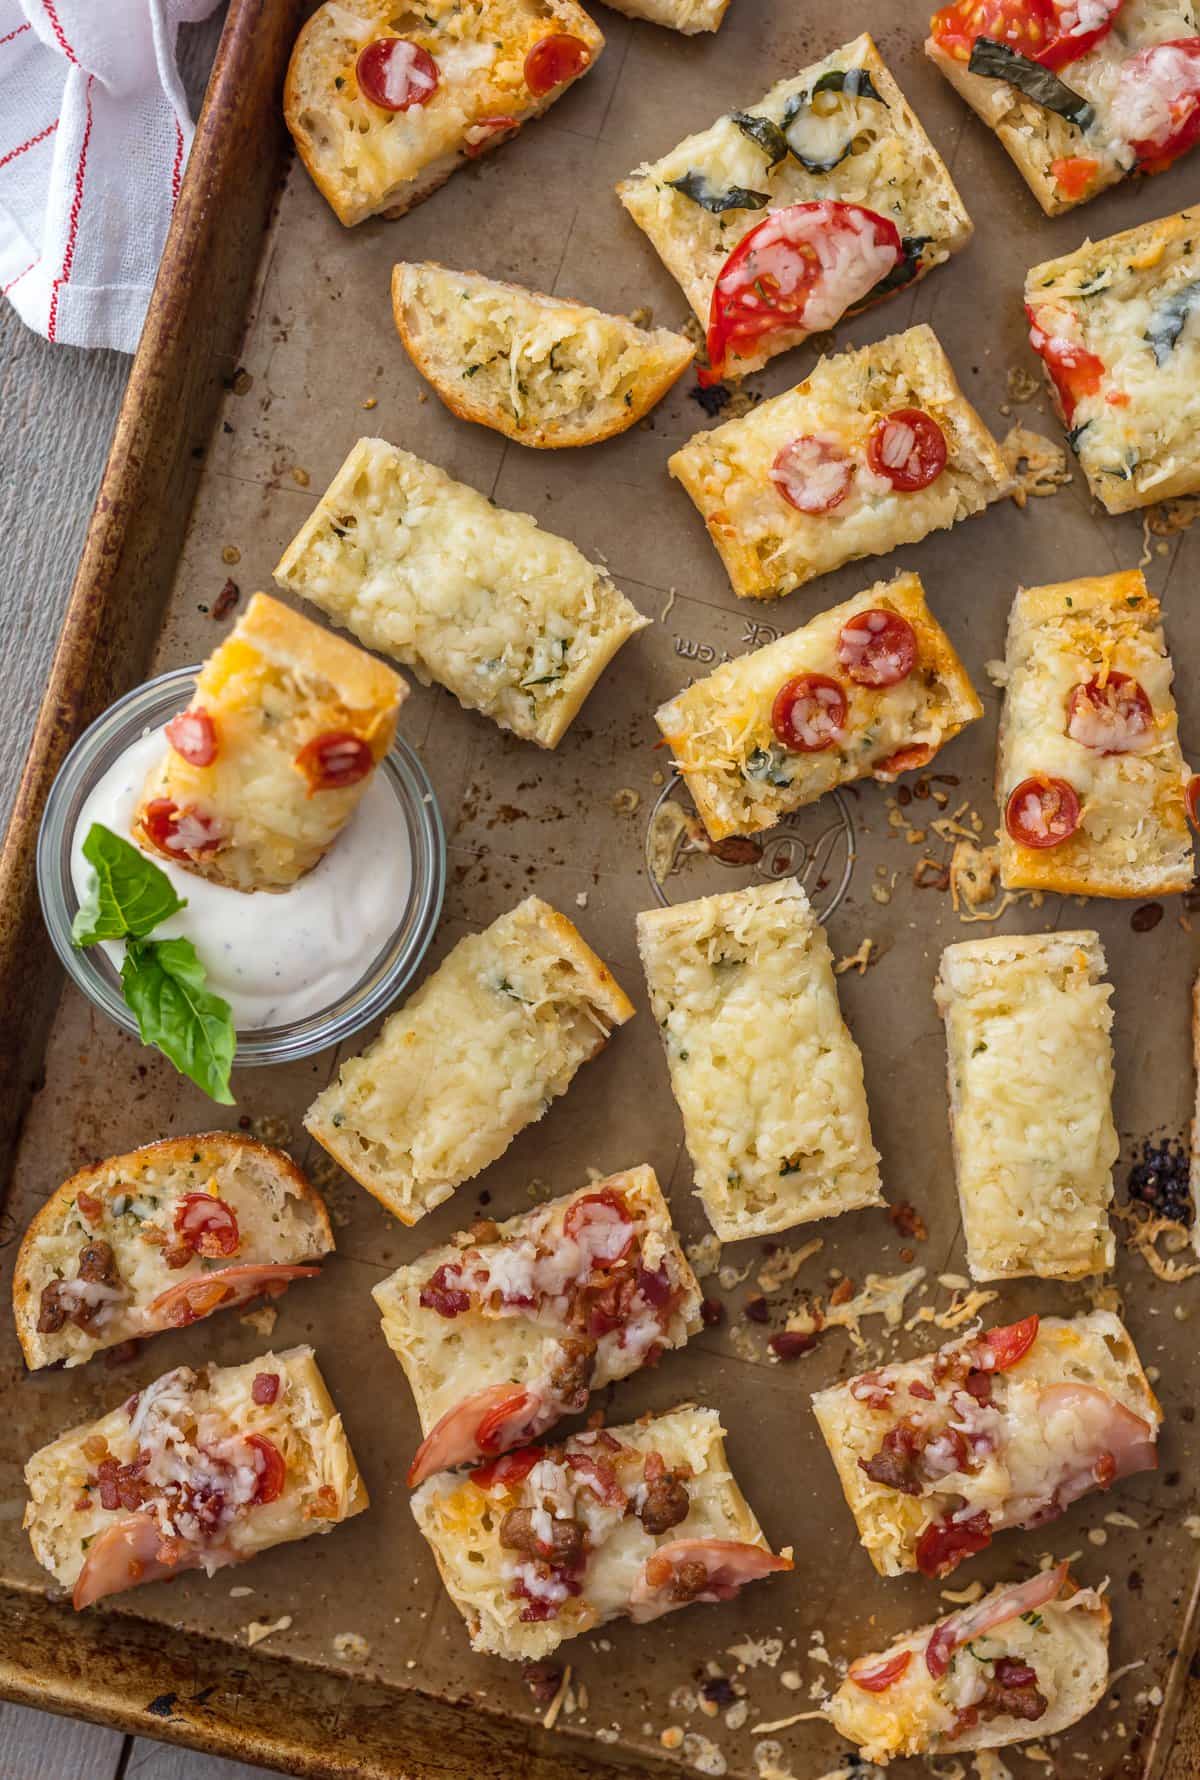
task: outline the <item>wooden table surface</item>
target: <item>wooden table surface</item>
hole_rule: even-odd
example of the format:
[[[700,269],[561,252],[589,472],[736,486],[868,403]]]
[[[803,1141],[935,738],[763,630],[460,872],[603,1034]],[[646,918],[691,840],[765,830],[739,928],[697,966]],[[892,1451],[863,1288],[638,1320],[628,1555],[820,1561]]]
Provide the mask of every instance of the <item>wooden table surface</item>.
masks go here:
[[[9,543],[4,648],[0,653],[0,824],[6,822],[19,775],[131,361],[118,353],[50,346],[24,328],[6,302],[0,307],[0,535]],[[264,1771],[12,1705],[0,1705],[0,1780],[251,1780]],[[1195,1780],[1200,1771],[1200,1675],[1186,1703],[1167,1780]],[[184,30],[180,58],[194,106],[203,86],[219,32],[220,14],[204,25]],[[1008,1756],[1019,1774],[1045,1780],[1048,1770]]]

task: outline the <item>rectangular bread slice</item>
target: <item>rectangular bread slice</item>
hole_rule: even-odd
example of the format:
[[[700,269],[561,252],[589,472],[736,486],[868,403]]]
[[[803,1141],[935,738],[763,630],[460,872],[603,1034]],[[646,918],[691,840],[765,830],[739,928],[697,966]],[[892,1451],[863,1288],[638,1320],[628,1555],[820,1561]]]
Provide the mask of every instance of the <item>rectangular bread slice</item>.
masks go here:
[[[400,8],[386,0],[329,0],[315,10],[298,35],[286,76],[283,113],[305,167],[341,222],[350,227],[373,215],[401,216],[441,186],[454,170],[507,141],[523,123],[542,114],[598,58],[605,39],[576,0],[432,0]],[[397,110],[379,103],[359,87],[360,56],[375,41],[400,36],[425,59],[408,50],[386,78],[400,105]],[[570,53],[539,48],[543,40],[566,36]]]
[[[409,1472],[411,1486],[439,1470],[480,1459],[542,1434],[564,1415],[585,1409],[589,1395],[657,1360],[664,1350],[680,1347],[700,1328],[700,1290],[679,1243],[653,1168],[642,1164],[497,1224],[488,1219],[393,1273],[372,1289],[388,1343],[407,1375],[425,1438]]]
[[[421,681],[445,685],[467,709],[479,711],[515,734],[549,749],[557,745],[600,675],[624,642],[649,623],[614,584],[606,570],[589,562],[571,542],[542,530],[529,515],[506,511],[436,467],[379,439],[360,439],[273,572],[278,585],[311,601],[365,645],[411,667]]]
[[[724,563],[735,592],[744,598],[774,599],[855,559],[886,553],[975,514],[1009,491],[1011,478],[997,444],[962,393],[946,354],[931,329],[923,324],[872,345],[820,361],[809,377],[791,390],[714,429],[696,435],[670,458],[668,467],[693,500]],[[946,464],[930,483],[919,489],[901,490],[871,468],[867,457],[873,432],[891,413],[906,409],[921,410],[936,422],[946,443]],[[800,511],[792,498],[810,498],[787,467],[791,446],[815,439],[821,455],[846,474],[845,491],[827,511]],[[814,465],[813,475],[824,475],[828,463]]]
[[[1200,207],[1148,222],[1033,267],[1026,276],[1025,303],[1031,326],[1031,341],[1041,357],[1060,414],[1093,495],[1112,514],[1200,491]]]
[[[655,716],[710,836],[716,841],[730,835],[759,833],[833,788],[869,775],[890,783],[899,773],[925,766],[946,743],[984,710],[950,641],[928,607],[920,577],[907,573],[873,586],[766,646],[728,661],[660,707]],[[785,745],[774,723],[776,697],[797,676],[813,674],[838,682],[846,706],[833,744],[809,752]],[[890,661],[865,659],[875,634],[903,667],[903,651],[911,646],[911,665],[888,684],[870,684],[848,672],[847,659],[860,675],[896,672]]]
[[[689,1405],[631,1425],[583,1432],[552,1449],[526,1448],[502,1457],[470,1475],[443,1473],[427,1481],[412,1497],[413,1514],[433,1553],[448,1593],[466,1621],[473,1649],[517,1661],[546,1657],[565,1640],[627,1615],[642,1624],[695,1600],[727,1599],[745,1583],[791,1567],[790,1553],[775,1557],[728,1466],[717,1412]]]
[[[866,1551],[879,1574],[945,1576],[1005,1528],[1039,1526],[1097,1487],[1157,1466],[1156,1441],[1162,1415],[1127,1331],[1115,1314],[1099,1310],[1067,1319],[1030,1317],[1012,1325],[954,1339],[935,1352],[910,1361],[887,1364],[814,1394],[812,1406]]]
[[[680,284],[701,326],[709,327],[715,289],[732,254],[746,236],[772,214],[802,204],[853,205],[879,216],[900,240],[900,259],[892,252],[864,257],[859,288],[852,285],[857,266],[843,265],[834,251],[822,256],[834,268],[811,294],[798,322],[768,330],[715,368],[722,374],[740,375],[761,367],[771,356],[833,326],[839,319],[920,278],[968,242],[973,227],[950,175],[868,35],[864,33],[794,76],[782,80],[746,111],[728,113],[654,162],[640,166],[616,187],[620,200]],[[846,241],[848,255],[857,248],[858,236],[834,223],[827,234],[830,242]]]
[[[673,1092],[681,1111],[698,1193],[714,1230],[723,1241],[773,1234],[812,1220],[883,1202],[876,1151],[871,1138],[861,1056],[841,1016],[828,941],[798,882],[789,879],[638,914],[638,944],[649,988],[652,1011],[663,1035]]]
[[[26,1230],[13,1272],[13,1308],[19,1338],[28,1367],[81,1365],[98,1351],[163,1330],[186,1326],[215,1311],[243,1306],[252,1298],[283,1291],[292,1280],[316,1274],[315,1262],[335,1247],[324,1203],[287,1154],[237,1133],[215,1132],[163,1140],[80,1170],[51,1194]]]
[[[731,0],[608,0],[611,9],[630,17],[672,28],[686,35],[717,31],[724,18]]]
[[[1042,1742],[1075,1724],[1099,1703],[1109,1683],[1108,1640],[1112,1613],[1100,1592],[1075,1585],[1065,1562],[1023,1582],[995,1588],[977,1602],[894,1640],[885,1651],[858,1657],[824,1709],[838,1732],[858,1745],[866,1762],[883,1763],[909,1756],[951,1756],[963,1751],[1001,1748],[1035,1738]]]
[[[193,873],[240,891],[286,891],[321,860],[352,816],[394,738],[398,711],[409,689],[401,677],[360,649],[266,594],[256,593],[232,630],[202,665],[189,707],[165,727],[162,760],[149,772],[132,825],[134,839]]]
[[[1172,689],[1173,670],[1164,639],[1159,605],[1138,569],[1018,591],[1010,614],[1005,663],[1006,686],[997,753],[996,792],[1002,818],[999,859],[1003,886],[1123,898],[1139,898],[1188,889],[1194,873],[1186,793],[1192,776],[1181,755]]]
[[[1135,171],[1159,172],[1181,151],[1168,146],[1178,118],[1188,119],[1196,66],[1186,49],[1179,55],[1177,40],[1197,38],[1197,17],[1190,0],[1127,0],[1117,9],[1106,0],[1092,15],[1096,21],[1114,16],[1111,28],[1081,55],[1072,56],[1057,71],[1058,86],[1045,82],[1037,65],[1014,66],[1003,45],[980,45],[971,56],[973,32],[945,31],[938,21],[958,16],[949,9],[934,15],[926,54],[998,138],[1047,215],[1055,216],[1087,201]],[[1082,8],[1068,14],[1089,29]]]
[[[956,1174],[970,1274],[979,1281],[1025,1276],[1074,1279],[1111,1269],[1116,1245],[1107,1216],[1119,1143],[1111,1111],[1113,1080],[1111,985],[1104,981],[1105,956],[1097,933],[1085,931],[991,938],[952,944],[943,953],[933,996],[946,1025],[950,1114]]]
[[[209,1573],[274,1546],[324,1531],[368,1507],[367,1492],[310,1347],[303,1346],[231,1367],[176,1368],[96,1421],[72,1429],[32,1455],[24,1471],[30,1497],[24,1520],[36,1557],[63,1589],[73,1590],[76,1608],[137,1585],[200,1567]]]
[[[580,1065],[602,1050],[613,1028],[632,1018],[634,1008],[607,968],[567,918],[533,895],[480,932],[465,937],[403,1007],[393,1013],[367,1051],[344,1062],[336,1080],[319,1095],[305,1116],[305,1126],[342,1167],[405,1224],[413,1224],[503,1153],[519,1132],[542,1116],[553,1099],[565,1092]]]

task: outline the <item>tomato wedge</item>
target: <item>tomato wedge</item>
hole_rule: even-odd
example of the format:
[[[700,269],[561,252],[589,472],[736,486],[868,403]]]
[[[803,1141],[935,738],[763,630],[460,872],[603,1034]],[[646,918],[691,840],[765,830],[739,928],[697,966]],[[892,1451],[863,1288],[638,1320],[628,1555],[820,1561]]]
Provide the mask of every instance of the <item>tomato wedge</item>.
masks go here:
[[[1067,199],[1076,200],[1083,198],[1089,190],[1099,168],[1099,161],[1087,156],[1070,156],[1056,159],[1051,163],[1051,170],[1058,188]]]
[[[930,22],[930,34],[935,44],[946,53],[965,63],[977,38],[983,36],[1003,44],[1031,60],[1039,61],[1056,30],[1055,11],[1049,0],[958,0],[935,13]]]
[[[361,51],[356,61],[356,77],[360,91],[371,102],[388,112],[401,112],[428,102],[438,87],[440,77],[437,63],[427,50],[403,36],[375,39]]]
[[[1057,393],[1065,422],[1070,425],[1080,400],[1098,393],[1106,368],[1099,357],[1082,346],[1058,336],[1047,335],[1038,322],[1032,309],[1026,305],[1026,313],[1030,323],[1030,344],[1042,359]]]
[[[374,766],[374,757],[365,739],[351,731],[330,731],[313,738],[303,746],[295,758],[294,764],[308,781],[310,793],[347,787],[366,778]]]
[[[216,729],[212,717],[201,708],[181,712],[165,726],[165,736],[174,751],[194,767],[206,767],[214,761],[218,752]]]
[[[904,1675],[911,1663],[913,1652],[909,1650],[902,1650],[889,1657],[861,1660],[851,1664],[848,1673],[848,1679],[861,1689],[874,1693],[883,1692]]]
[[[842,687],[834,679],[818,674],[801,674],[789,679],[776,695],[772,710],[772,728],[779,741],[789,750],[805,752],[822,751],[836,744],[843,730],[847,713],[847,701]]]
[[[581,74],[590,64],[591,53],[587,45],[579,38],[567,33],[551,33],[534,44],[527,53],[524,64],[524,77],[526,85],[535,96],[543,96]]]
[[[714,285],[707,338],[710,368],[699,376],[702,383],[713,383],[725,375],[732,359],[751,356],[766,337],[782,330],[810,334],[831,328],[848,310],[861,303],[904,257],[900,235],[891,221],[862,206],[830,200],[794,204],[771,212],[744,235],[725,263]]]
[[[523,1480],[546,1453],[544,1447],[533,1445],[503,1455],[480,1467],[475,1468],[469,1474],[471,1479],[481,1490],[487,1490],[495,1486],[511,1487]]]
[[[1039,1328],[1039,1317],[1034,1314],[1013,1324],[991,1329],[982,1338],[979,1365],[987,1370],[1003,1372],[1015,1365],[1029,1350],[1036,1339]]]
[[[794,509],[807,514],[822,514],[833,510],[843,502],[850,490],[854,474],[854,462],[837,441],[814,435],[799,435],[783,446],[774,459],[769,477],[779,493]]]
[[[873,608],[859,613],[841,628],[837,649],[838,660],[855,682],[872,687],[882,687],[897,684],[908,676],[916,662],[918,650],[916,634],[911,624],[900,614],[885,609]]]
[[[1047,849],[1060,845],[1074,834],[1079,825],[1081,810],[1079,798],[1073,787],[1064,779],[1038,776],[1022,781],[1010,794],[1005,811],[1005,826],[1010,837],[1019,844],[1036,849]]]
[[[226,1257],[235,1254],[241,1242],[237,1217],[232,1207],[218,1197],[205,1193],[192,1193],[183,1197],[176,1211],[173,1227],[184,1243],[197,1254],[211,1258]]]
[[[891,413],[875,425],[868,442],[868,461],[872,470],[889,481],[897,491],[912,492],[930,486],[941,474],[947,462],[947,443],[941,427],[933,417],[918,409],[902,409]]]
[[[1112,101],[1111,116],[1114,129],[1128,140],[1143,172],[1156,173],[1165,170],[1200,139],[1200,36],[1156,42],[1140,50],[1123,64]]]
[[[252,1434],[246,1437],[245,1444],[253,1449],[256,1456],[255,1468],[258,1474],[258,1483],[253,1501],[255,1505],[268,1503],[280,1498],[286,1483],[286,1462],[276,1446],[267,1436]]]
[[[1074,686],[1068,700],[1066,733],[1074,740],[1102,755],[1143,752],[1154,743],[1156,726],[1151,702],[1141,684],[1131,676],[1113,670],[1102,686],[1096,678]]]

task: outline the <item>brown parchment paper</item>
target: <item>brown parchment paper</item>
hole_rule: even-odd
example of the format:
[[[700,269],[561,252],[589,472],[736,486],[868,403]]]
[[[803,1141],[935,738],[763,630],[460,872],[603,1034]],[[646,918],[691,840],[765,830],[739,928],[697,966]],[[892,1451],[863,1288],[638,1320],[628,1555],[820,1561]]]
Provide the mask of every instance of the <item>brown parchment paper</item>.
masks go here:
[[[448,893],[430,969],[458,938],[535,889],[577,921],[638,1005],[638,1016],[503,1159],[409,1232],[325,1160],[301,1129],[302,1111],[339,1063],[335,1054],[235,1077],[238,1107],[226,1115],[65,989],[26,1126],[6,1214],[5,1286],[20,1230],[51,1188],[82,1163],[162,1136],[242,1120],[313,1168],[335,1216],[338,1249],[319,1282],[288,1293],[269,1341],[233,1314],[154,1340],[127,1366],[25,1376],[8,1317],[1,1326],[0,1580],[36,1592],[45,1586],[19,1528],[25,1455],[175,1364],[243,1360],[270,1346],[312,1340],[371,1490],[372,1510],[332,1534],[267,1555],[243,1571],[147,1588],[102,1610],[245,1645],[248,1622],[289,1620],[263,1648],[299,1663],[337,1671],[336,1635],[357,1632],[370,1647],[356,1674],[526,1721],[539,1715],[518,1668],[474,1655],[408,1512],[403,1473],[420,1434],[403,1377],[381,1338],[369,1286],[478,1214],[507,1215],[600,1171],[652,1162],[689,1243],[705,1234],[634,947],[634,915],[659,895],[646,869],[653,808],[671,789],[651,712],[704,666],[762,642],[900,567],[916,569],[983,697],[987,714],[934,763],[946,807],[871,783],[823,801],[740,866],[685,852],[661,889],[672,900],[798,868],[827,921],[838,959],[872,940],[871,967],[840,976],[843,1007],[862,1053],[887,1197],[916,1206],[928,1234],[918,1241],[877,1210],[792,1232],[781,1247],[824,1244],[770,1302],[769,1325],[746,1318],[765,1245],[727,1247],[705,1290],[726,1304],[726,1323],[609,1394],[611,1421],[696,1398],[722,1411],[734,1467],[774,1545],[795,1547],[794,1574],[638,1630],[622,1623],[563,1647],[576,1691],[557,1728],[632,1771],[665,1759],[706,1774],[812,1777],[838,1767],[846,1750],[819,1721],[755,1735],[755,1727],[809,1712],[844,1659],[948,1608],[934,1583],[877,1579],[862,1551],[807,1405],[810,1392],[872,1361],[947,1339],[937,1328],[864,1322],[861,1350],[836,1329],[799,1362],[770,1362],[765,1340],[806,1288],[825,1298],[839,1279],[925,1268],[904,1314],[946,1309],[964,1266],[948,1139],[942,1030],[930,994],[941,947],[996,928],[962,925],[943,890],[913,885],[919,859],[949,860],[933,817],[996,825],[990,786],[999,696],[989,679],[1015,586],[1136,565],[1144,550],[1140,519],[1099,516],[1078,473],[1055,498],[1000,507],[891,557],[851,566],[772,606],[736,602],[695,511],[664,469],[670,451],[707,423],[686,377],[641,427],[586,452],[532,452],[452,418],[423,386],[393,334],[387,285],[394,259],[431,257],[678,326],[685,301],[611,192],[624,172],[868,27],[958,181],[978,230],[973,245],[922,284],[838,331],[839,345],[858,345],[923,319],[934,324],[971,398],[999,436],[1018,421],[1059,439],[1044,396],[1013,405],[1007,373],[1037,368],[1025,344],[1020,295],[1025,267],[1094,236],[1179,208],[1195,195],[1196,162],[1048,223],[999,147],[921,56],[924,11],[891,0],[818,14],[787,0],[735,0],[720,34],[692,41],[597,10],[609,43],[596,69],[543,120],[402,220],[343,231],[295,163],[267,239],[241,360],[211,438],[152,671],[200,659],[229,627],[210,614],[224,581],[269,590],[271,567],[356,438],[370,432],[407,447],[600,556],[654,624],[620,655],[553,756],[511,739],[437,689],[414,688],[401,723],[434,779],[449,838]],[[1006,1757],[1020,1772],[1092,1777],[1141,1773],[1183,1681],[1186,1608],[1197,1576],[1193,1331],[1200,1289],[1166,1286],[1122,1248],[1114,1285],[1167,1412],[1159,1472],[1085,1501],[1041,1533],[1005,1536],[950,1584],[1005,1579],[1043,1551],[1072,1556],[1085,1581],[1111,1580],[1116,1682],[1103,1706],[1040,1758]],[[1191,1095],[1187,996],[1200,949],[1179,899],[1150,932],[1133,931],[1133,905],[1052,899],[1007,910],[1000,931],[1097,927],[1115,983],[1119,1192],[1139,1141],[1184,1130]],[[1200,717],[1190,606],[1200,544],[1188,533],[1152,542],[1147,577],[1165,601],[1186,752],[1200,762]],[[1001,1287],[988,1320],[1087,1308],[1089,1288],[1025,1282]],[[775,362],[753,385],[775,394],[806,373],[818,354],[809,346]],[[721,1674],[733,1684],[736,1703],[703,1710],[697,1684]]]

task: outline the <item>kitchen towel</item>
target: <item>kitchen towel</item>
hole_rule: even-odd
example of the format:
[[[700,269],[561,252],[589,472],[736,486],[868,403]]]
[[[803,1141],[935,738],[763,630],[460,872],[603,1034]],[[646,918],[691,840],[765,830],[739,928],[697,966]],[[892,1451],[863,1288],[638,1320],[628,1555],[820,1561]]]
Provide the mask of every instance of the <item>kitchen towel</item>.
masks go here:
[[[0,288],[25,322],[52,342],[135,351],[194,133],[175,57],[180,25],[207,17],[220,0],[0,0]]]

